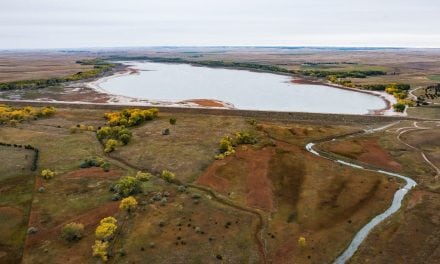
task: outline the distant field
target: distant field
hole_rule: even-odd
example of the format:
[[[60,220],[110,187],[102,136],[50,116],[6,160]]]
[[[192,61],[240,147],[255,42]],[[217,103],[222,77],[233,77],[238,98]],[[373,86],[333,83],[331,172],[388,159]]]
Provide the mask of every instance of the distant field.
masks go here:
[[[325,64],[313,64],[315,65],[305,64],[301,65],[300,68],[302,70],[321,70],[326,71],[324,70],[333,71],[382,71],[386,72],[388,69],[387,67],[374,65],[351,64],[343,63],[327,64],[323,63]]]
[[[46,53],[4,53],[0,53],[0,82],[4,82],[22,80],[41,79],[64,76],[93,68],[93,66],[87,65],[81,65],[74,62],[87,57],[80,55],[69,55],[52,52]]]
[[[435,81],[440,82],[440,75],[430,75],[428,78],[431,80]]]

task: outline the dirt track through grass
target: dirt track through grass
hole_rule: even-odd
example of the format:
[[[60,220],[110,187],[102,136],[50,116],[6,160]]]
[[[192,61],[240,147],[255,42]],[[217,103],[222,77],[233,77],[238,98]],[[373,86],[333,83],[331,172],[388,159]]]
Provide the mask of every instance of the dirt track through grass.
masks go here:
[[[257,210],[252,209],[236,204],[217,194],[210,189],[189,183],[183,183],[177,180],[173,180],[172,184],[179,186],[180,185],[184,185],[202,192],[212,197],[213,199],[221,204],[243,212],[251,214],[258,218],[258,222],[254,234],[254,239],[258,249],[259,254],[261,259],[261,263],[267,264],[267,262],[265,245],[262,238],[262,233],[264,229],[264,225],[265,221],[261,213]],[[102,147],[103,153],[108,159],[117,164],[122,165],[123,168],[129,169],[135,171],[141,171],[142,169],[136,166],[131,164],[120,158],[113,157],[111,154],[104,152],[104,147],[100,141]],[[117,243],[114,241],[113,246]],[[157,174],[157,172],[154,173]]]

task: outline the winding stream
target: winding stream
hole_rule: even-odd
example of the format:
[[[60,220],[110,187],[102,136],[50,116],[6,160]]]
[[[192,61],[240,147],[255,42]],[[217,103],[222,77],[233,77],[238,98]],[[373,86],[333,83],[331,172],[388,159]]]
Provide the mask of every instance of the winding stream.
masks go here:
[[[322,156],[319,152],[313,149],[314,143],[308,143],[306,146],[306,150],[315,155],[338,163],[358,169],[369,171],[377,172],[385,175],[402,179],[406,182],[405,186],[396,191],[391,206],[382,213],[376,216],[360,229],[356,234],[352,240],[350,244],[345,250],[334,262],[334,264],[342,264],[347,262],[354,254],[357,250],[360,245],[366,238],[371,230],[386,219],[388,217],[400,209],[402,201],[409,190],[416,186],[418,184],[415,181],[408,177],[399,174],[386,171],[382,170],[376,170],[365,168],[359,165],[329,157]],[[387,128],[395,124],[395,123],[367,131],[364,133],[369,133],[379,131]]]

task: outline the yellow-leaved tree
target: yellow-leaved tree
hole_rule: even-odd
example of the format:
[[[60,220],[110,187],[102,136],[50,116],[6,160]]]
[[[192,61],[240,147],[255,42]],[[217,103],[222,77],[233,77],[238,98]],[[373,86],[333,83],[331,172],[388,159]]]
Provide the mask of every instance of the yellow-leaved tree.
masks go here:
[[[137,205],[138,204],[136,199],[132,196],[129,196],[129,197],[122,199],[119,208],[122,210],[124,210],[128,212],[129,213],[135,209],[136,209]]]
[[[104,242],[100,240],[96,240],[94,245],[92,246],[93,254],[94,257],[100,257],[103,262],[107,262],[108,260],[108,251],[109,243],[106,241]]]

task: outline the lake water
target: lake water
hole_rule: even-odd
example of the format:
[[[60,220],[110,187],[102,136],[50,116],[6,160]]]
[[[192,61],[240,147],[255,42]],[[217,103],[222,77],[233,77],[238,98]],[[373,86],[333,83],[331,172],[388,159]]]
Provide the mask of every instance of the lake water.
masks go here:
[[[277,74],[254,72],[242,70],[225,69],[193,66],[188,64],[178,64],[143,62],[125,62],[140,70],[139,74],[126,75],[109,79],[99,84],[101,88],[112,94],[126,96],[154,101],[166,101],[175,102],[193,99],[214,99],[228,103],[239,109],[260,110],[289,111],[327,113],[356,114],[366,114],[371,110],[375,110],[385,108],[386,104],[381,98],[368,94],[339,89],[323,85],[297,84],[291,82],[291,77]]]

